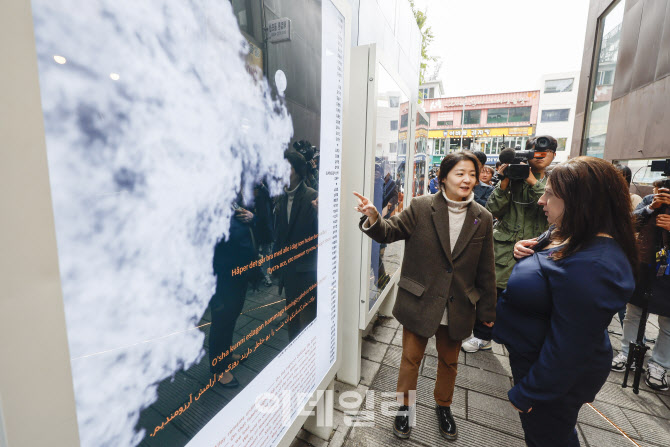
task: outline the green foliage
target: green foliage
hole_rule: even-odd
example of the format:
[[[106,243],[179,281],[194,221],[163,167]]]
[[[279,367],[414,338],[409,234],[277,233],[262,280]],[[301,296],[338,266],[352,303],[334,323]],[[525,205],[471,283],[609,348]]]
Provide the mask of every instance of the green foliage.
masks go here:
[[[416,8],[414,0],[409,0],[413,12],[422,37],[420,73],[420,84],[424,84],[426,71],[430,63],[439,61],[439,57],[435,56],[430,56],[428,52],[428,48],[435,38],[430,26],[425,28],[427,17],[426,11],[421,11]]]

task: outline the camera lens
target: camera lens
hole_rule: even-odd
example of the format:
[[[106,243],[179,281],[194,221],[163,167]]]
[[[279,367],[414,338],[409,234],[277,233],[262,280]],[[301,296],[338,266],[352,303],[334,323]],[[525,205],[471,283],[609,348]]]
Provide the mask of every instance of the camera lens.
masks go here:
[[[541,137],[536,140],[536,146],[535,144],[536,149],[545,149],[549,147],[550,143],[549,139],[545,137]]]

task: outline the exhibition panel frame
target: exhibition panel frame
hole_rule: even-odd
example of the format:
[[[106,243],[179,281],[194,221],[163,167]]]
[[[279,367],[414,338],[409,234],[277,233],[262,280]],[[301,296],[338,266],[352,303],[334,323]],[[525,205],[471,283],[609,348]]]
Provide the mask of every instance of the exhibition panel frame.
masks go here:
[[[403,242],[385,245],[374,242],[358,229],[361,214],[353,210],[358,201],[351,192],[356,191],[373,201],[376,207],[387,218],[399,213],[412,200],[408,188],[412,180],[409,168],[413,162],[413,153],[416,106],[411,100],[412,95],[395,70],[384,62],[376,44],[352,48],[350,83],[349,113],[345,122],[345,141],[343,167],[343,187],[342,226],[340,256],[344,261],[340,267],[341,294],[345,296],[343,303],[343,344],[348,347],[343,353],[343,362],[338,375],[338,379],[356,386],[360,379],[362,335],[377,313],[389,314],[395,298],[404,246]]]
[[[341,157],[348,103],[351,11],[345,0],[304,0],[300,15],[291,1],[262,2],[247,11],[237,11],[231,2],[209,1],[188,4],[175,0],[128,1],[6,0],[0,6],[0,49],[7,58],[0,76],[0,171],[1,237],[0,356],[0,441],[3,445],[228,446],[239,445],[288,446],[332,382],[341,362],[341,319],[338,284]],[[285,216],[284,234],[260,241],[264,205],[270,216]],[[294,183],[290,168],[309,164],[303,181]],[[295,147],[301,156],[283,156],[286,147]],[[313,70],[305,72],[303,58],[308,57]],[[274,26],[270,37],[265,16]]]
[[[403,198],[409,176],[409,164],[406,160],[410,155],[412,146],[410,118],[415,111],[416,106],[411,104],[411,93],[394,70],[386,65],[380,56],[376,44],[354,48],[352,58],[352,75],[368,79],[366,95],[352,91],[352,102],[365,97],[366,103],[360,110],[365,110],[365,120],[356,120],[359,124],[366,123],[364,145],[355,149],[365,154],[363,195],[373,200],[380,213],[387,218],[397,214],[403,207],[398,205],[404,202]],[[389,267],[388,257],[381,253],[384,248],[377,248],[379,253],[375,253],[377,243],[364,236],[361,246],[361,278],[359,324],[359,329],[365,330],[382,304],[391,297],[400,275],[400,265],[404,249],[404,242],[399,242],[385,247],[386,250],[395,249],[392,266]],[[394,195],[397,201],[400,194],[400,201],[396,204],[384,197],[390,194],[386,183],[395,182],[395,187],[399,192]],[[403,127],[403,112],[407,108],[407,124]],[[367,73],[360,71],[365,69],[366,52],[367,54]],[[390,151],[385,149],[395,143],[395,148]],[[400,139],[405,128],[405,139]],[[395,205],[395,210],[387,211]],[[389,159],[395,154],[395,159]],[[391,269],[390,275],[386,270]],[[374,264],[367,268],[370,263]]]

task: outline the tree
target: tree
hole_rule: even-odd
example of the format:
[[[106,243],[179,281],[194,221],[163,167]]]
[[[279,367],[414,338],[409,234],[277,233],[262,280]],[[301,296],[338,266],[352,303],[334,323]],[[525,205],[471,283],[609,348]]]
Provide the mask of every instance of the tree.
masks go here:
[[[422,37],[421,52],[420,76],[419,83],[422,84],[425,82],[425,77],[427,68],[430,63],[437,63],[440,58],[436,56],[429,56],[428,52],[428,48],[434,39],[434,34],[433,34],[430,26],[424,29],[427,19],[426,11],[421,11],[416,8],[414,0],[409,0],[413,12]],[[432,77],[436,77],[437,72]]]

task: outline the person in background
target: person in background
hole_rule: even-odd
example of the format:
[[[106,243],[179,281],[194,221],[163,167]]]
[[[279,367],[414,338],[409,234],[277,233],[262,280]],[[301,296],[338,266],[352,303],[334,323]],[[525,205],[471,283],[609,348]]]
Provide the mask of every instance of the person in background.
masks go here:
[[[405,239],[405,248],[397,294],[393,314],[403,326],[402,355],[398,374],[397,393],[402,402],[393,427],[394,434],[400,438],[409,438],[413,426],[414,402],[410,397],[416,390],[419,370],[429,337],[435,336],[438,355],[437,375],[434,392],[441,436],[449,440],[457,439],[458,431],[450,408],[453,398],[461,341],[471,333],[475,318],[492,327],[495,319],[495,278],[493,260],[492,216],[474,200],[472,189],[478,180],[479,162],[470,152],[448,154],[441,162],[439,178],[441,192],[413,199],[403,213],[385,220],[370,200],[357,193],[358,203],[356,210],[363,214],[358,227],[375,241],[388,244]]]
[[[527,240],[538,236],[548,229],[547,217],[538,203],[539,198],[544,194],[544,190],[547,179],[546,170],[553,160],[557,146],[557,141],[553,137],[545,136],[551,143],[545,158],[539,159],[533,159],[529,161],[530,171],[528,178],[521,180],[512,180],[508,178],[502,179],[486,201],[486,207],[498,221],[493,233],[494,241],[497,290],[499,296],[506,287],[508,279],[515,265],[513,258],[513,252],[515,243],[521,240]],[[473,337],[463,343],[462,350],[471,353],[480,350],[492,350],[491,337],[491,330],[477,321],[473,333]],[[537,136],[528,140],[526,144],[526,150],[534,150]],[[497,173],[502,176],[508,164],[501,164]]]
[[[291,166],[290,183],[281,197],[278,204],[277,223],[275,230],[275,251],[279,251],[312,237],[318,233],[318,192],[306,185],[308,165],[304,157],[294,149],[289,149],[283,154]],[[301,246],[306,254],[282,267],[278,270],[279,284],[279,296],[285,291],[286,306],[291,306],[291,313],[306,305],[287,325],[290,340],[294,340],[306,326],[316,318],[317,304],[317,288],[300,299],[301,294],[317,282],[317,270],[318,248],[307,253],[308,249],[318,247],[318,238]],[[289,251],[287,254],[273,258],[273,264],[279,265],[293,255],[295,251]],[[312,297],[316,299],[307,304]]]
[[[670,189],[662,188],[667,180],[657,180],[654,184],[654,194],[646,196],[635,210],[636,228],[639,232],[638,239],[642,263],[652,265],[654,269],[654,278],[647,278],[640,274],[640,279],[651,280],[651,299],[649,303],[644,302],[644,282],[639,280],[633,297],[626,307],[626,313],[623,323],[622,351],[611,361],[611,371],[624,372],[630,343],[636,340],[643,307],[647,304],[649,313],[658,315],[659,333],[647,366],[645,382],[652,389],[662,391],[668,390],[667,371],[670,367],[670,271],[668,255],[670,251],[670,213]],[[665,254],[657,252],[657,241],[660,242]],[[645,272],[644,265],[641,271]]]
[[[492,176],[492,173],[488,174],[490,169],[486,164],[487,158],[486,154],[480,151],[476,151],[474,154],[481,164],[480,171],[480,176],[478,184],[474,187],[473,191],[475,195],[475,201],[485,207],[488,198],[494,189],[490,184]],[[482,182],[482,177],[488,180],[486,182]]]
[[[240,383],[230,370],[230,365],[242,358],[239,354],[224,355],[233,343],[233,335],[236,323],[244,306],[248,285],[253,279],[256,268],[246,271],[239,275],[231,273],[236,267],[244,266],[258,258],[253,241],[252,231],[256,220],[252,212],[244,208],[244,201],[241,192],[232,207],[233,215],[230,220],[230,224],[227,238],[223,238],[216,244],[212,262],[213,270],[217,279],[215,292],[210,301],[209,305],[211,312],[211,322],[208,341],[210,369],[212,373],[217,375],[219,384],[225,388],[237,388]]]
[[[497,306],[497,319],[493,332],[494,340],[508,349],[514,384],[508,395],[510,403],[519,411],[526,442],[529,447],[578,447],[580,442],[575,428],[581,405],[593,401],[609,375],[612,350],[607,329],[614,314],[628,301],[635,287],[633,267],[638,261],[632,217],[625,209],[630,200],[625,182],[610,163],[594,157],[577,157],[559,165],[554,169],[544,192],[538,201],[549,222],[555,226],[548,247],[522,259],[516,264]]]
[[[629,167],[617,164],[616,163],[615,167],[625,180],[627,184],[630,192],[630,186],[632,179],[632,173]],[[636,194],[630,193],[631,211],[635,209],[642,200],[640,196]],[[623,330],[624,321],[626,313],[626,305],[618,312],[619,322]]]
[[[617,169],[625,179],[630,190],[630,186],[632,179],[632,172],[629,167],[621,165],[614,165]],[[630,198],[632,206],[632,209],[634,209],[642,202],[642,198],[638,195],[630,192]]]
[[[275,220],[272,212],[273,206],[271,198],[267,186],[262,182],[254,188],[254,194],[255,200],[253,213],[255,217],[255,224],[253,228],[253,235],[255,238],[255,244],[258,248],[259,256],[263,258],[267,257],[272,251],[272,246],[274,230],[273,225]],[[265,287],[271,287],[273,284],[268,269],[271,265],[269,260],[261,264],[261,270],[263,274]]]
[[[439,186],[438,179],[436,175],[431,173],[431,179],[429,185],[430,193],[433,194],[437,193],[439,190]]]

